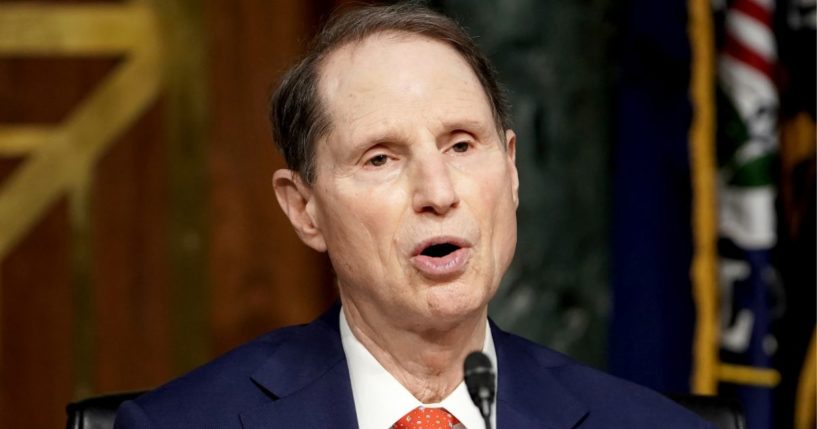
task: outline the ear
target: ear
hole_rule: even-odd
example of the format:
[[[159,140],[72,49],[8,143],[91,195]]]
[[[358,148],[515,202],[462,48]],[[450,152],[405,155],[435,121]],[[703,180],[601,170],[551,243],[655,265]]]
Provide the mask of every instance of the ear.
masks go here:
[[[519,189],[519,180],[517,168],[515,163],[516,149],[516,136],[513,130],[509,129],[505,131],[506,145],[506,151],[511,175],[513,200],[517,209],[519,205],[518,191]]]
[[[289,219],[300,239],[308,246],[319,252],[327,251],[324,238],[319,228],[315,211],[312,188],[303,181],[298,173],[287,169],[276,170],[273,176],[273,186],[279,205]]]

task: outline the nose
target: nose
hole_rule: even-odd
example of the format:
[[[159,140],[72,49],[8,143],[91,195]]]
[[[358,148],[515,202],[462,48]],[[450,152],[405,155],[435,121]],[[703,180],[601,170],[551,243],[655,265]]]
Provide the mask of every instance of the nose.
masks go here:
[[[434,151],[434,153],[416,160],[414,168],[415,173],[412,178],[413,186],[412,204],[416,213],[430,213],[438,215],[444,215],[459,204],[459,197],[451,178],[449,167],[445,160],[445,154]]]

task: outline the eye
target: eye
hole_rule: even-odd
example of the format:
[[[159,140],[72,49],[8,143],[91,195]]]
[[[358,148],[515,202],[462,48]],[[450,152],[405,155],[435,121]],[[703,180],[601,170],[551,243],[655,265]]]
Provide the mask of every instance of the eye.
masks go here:
[[[374,156],[367,160],[366,164],[376,167],[382,166],[385,165],[388,160],[388,156],[384,154],[380,154]]]
[[[452,145],[451,149],[455,152],[459,153],[463,153],[469,150],[471,146],[469,142],[462,141],[464,142],[459,142]]]

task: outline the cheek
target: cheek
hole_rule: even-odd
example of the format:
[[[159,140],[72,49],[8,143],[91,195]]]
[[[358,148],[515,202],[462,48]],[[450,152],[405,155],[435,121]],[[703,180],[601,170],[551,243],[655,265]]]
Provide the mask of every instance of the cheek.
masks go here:
[[[335,265],[339,264],[353,275],[362,275],[368,272],[382,271],[393,253],[392,245],[393,225],[399,224],[399,219],[395,215],[395,203],[381,198],[377,192],[367,192],[365,193],[346,193],[344,198],[334,198],[325,208],[321,216],[328,221],[323,231],[326,238],[330,257]],[[336,265],[336,271],[341,268]]]
[[[496,262],[499,266],[504,271],[512,258],[515,250],[517,235],[516,205],[514,200],[512,180],[507,171],[503,170],[497,174],[501,179],[484,182],[481,191],[481,195],[490,196],[485,198],[485,205],[490,211],[490,216],[484,216],[492,223],[486,226],[492,232],[491,236],[493,241],[492,245]]]
[[[502,269],[503,274],[508,267],[514,255],[517,241],[517,229],[515,212],[502,221],[503,225],[497,233],[498,246],[497,247],[497,255],[498,263]]]

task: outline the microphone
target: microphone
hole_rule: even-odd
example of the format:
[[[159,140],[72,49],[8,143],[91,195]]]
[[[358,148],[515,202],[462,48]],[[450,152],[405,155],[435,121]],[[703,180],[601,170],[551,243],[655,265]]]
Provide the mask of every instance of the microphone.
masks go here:
[[[468,390],[472,400],[479,410],[484,420],[486,429],[491,429],[491,406],[493,402],[496,390],[495,383],[495,377],[490,359],[483,353],[478,351],[474,351],[467,356],[464,362],[464,379]]]

